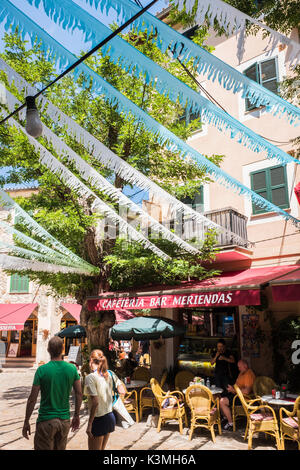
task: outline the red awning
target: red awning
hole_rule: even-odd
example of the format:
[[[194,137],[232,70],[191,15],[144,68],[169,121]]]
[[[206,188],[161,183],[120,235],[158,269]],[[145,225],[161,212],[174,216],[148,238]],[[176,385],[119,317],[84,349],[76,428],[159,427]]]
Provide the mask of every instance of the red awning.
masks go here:
[[[37,303],[22,303],[18,304],[0,304],[0,331],[15,330],[21,330],[24,328],[24,324],[28,318],[38,305]]]
[[[260,291],[262,286],[271,280],[277,278],[295,270],[296,266],[281,266],[279,267],[255,268],[240,271],[230,272],[226,272],[219,276],[208,280],[184,282],[176,286],[154,286],[144,289],[140,292],[108,292],[96,298],[90,298],[88,301],[88,307],[90,311],[113,310],[127,308],[131,310],[148,308],[152,309],[165,308],[184,308],[229,306],[248,305],[260,305]]]
[[[295,270],[270,282],[272,289],[272,294],[274,301],[278,302],[293,301],[300,301],[300,268]]]
[[[82,307],[80,304],[74,303],[61,303],[61,307],[62,307],[69,312],[78,323],[80,323],[80,314]]]
[[[124,310],[115,310],[116,322],[117,323],[122,323],[122,322],[130,319],[136,316],[131,312],[132,311],[122,309]]]

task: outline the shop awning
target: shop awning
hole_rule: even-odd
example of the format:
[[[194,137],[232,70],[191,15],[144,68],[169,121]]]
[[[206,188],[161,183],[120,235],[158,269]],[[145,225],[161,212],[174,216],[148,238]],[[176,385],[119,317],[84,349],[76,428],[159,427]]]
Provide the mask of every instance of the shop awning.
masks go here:
[[[280,277],[293,271],[298,268],[295,266],[264,267],[266,268],[253,268],[241,271],[229,272],[225,272],[220,276],[208,280],[184,282],[176,286],[153,286],[140,291],[130,292],[108,292],[97,297],[92,297],[88,299],[88,307],[90,311],[113,310],[127,308],[131,310],[137,309],[182,308],[209,307],[226,307],[242,305],[259,305],[261,301],[260,296],[261,288],[273,279]]]
[[[300,268],[291,272],[276,279],[271,281],[270,284],[272,288],[272,294],[273,300],[277,302],[294,301],[300,301]]]
[[[123,309],[119,310],[115,310],[116,322],[118,324],[130,319],[135,318],[135,315],[130,311],[125,309],[121,310]]]
[[[0,304],[0,331],[15,330],[21,330],[24,328],[24,324],[28,318],[38,305],[37,303],[21,303],[17,304]]]
[[[61,307],[62,307],[69,312],[78,323],[80,323],[80,314],[82,307],[80,304],[74,303],[61,303]]]

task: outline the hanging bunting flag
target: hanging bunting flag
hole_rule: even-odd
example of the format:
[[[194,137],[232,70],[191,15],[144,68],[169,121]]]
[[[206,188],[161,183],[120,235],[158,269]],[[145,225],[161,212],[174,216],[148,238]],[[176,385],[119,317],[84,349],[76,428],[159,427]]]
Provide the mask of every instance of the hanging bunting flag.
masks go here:
[[[193,66],[199,74],[203,74],[207,79],[213,82],[216,80],[227,90],[231,90],[235,94],[241,92],[243,99],[247,98],[254,107],[265,106],[266,111],[271,113],[276,116],[285,115],[289,122],[299,124],[300,112],[298,108],[249,78],[220,59],[198,45],[148,12],[146,12],[139,18],[133,22],[133,27],[141,31],[147,32],[148,39],[156,44],[163,53],[169,48],[172,52],[174,58],[180,57],[182,62],[193,60]],[[93,5],[103,13],[108,14],[110,7],[114,9],[118,17],[118,21],[122,23],[126,21],[139,11],[140,9],[136,4],[129,0],[83,0],[88,4]],[[41,0],[34,0],[38,5]]]
[[[213,229],[220,233],[230,236],[235,243],[246,245],[251,243],[212,221],[190,207],[184,204],[152,181],[138,170],[130,165],[84,129],[77,123],[64,113],[45,97],[40,94],[38,101],[41,106],[42,111],[52,120],[62,126],[67,128],[69,133],[78,143],[83,145],[87,151],[106,167],[113,171],[124,180],[138,186],[143,190],[147,190],[156,195],[159,199],[167,201],[174,209],[174,211],[182,212],[185,216],[195,220],[205,227]],[[9,83],[14,85],[20,93],[24,93],[24,96],[34,95],[39,91],[33,87],[5,62],[0,57],[0,69],[5,72]],[[14,96],[9,105],[10,109],[14,106],[19,106]],[[9,101],[10,95],[7,95]],[[21,111],[20,114],[26,114]]]
[[[163,68],[144,55],[120,37],[115,37],[101,49],[104,56],[109,56],[112,62],[119,65],[132,75],[133,73],[138,79],[142,73],[147,83],[155,87],[158,92],[166,96],[175,103],[179,100],[180,104],[194,113],[199,114],[201,121],[211,124],[221,132],[228,131],[229,137],[236,140],[240,143],[256,152],[266,152],[267,158],[274,158],[281,164],[293,162],[299,164],[299,161],[263,138],[214,104]],[[75,4],[70,0],[61,0],[54,2],[50,0],[42,0],[47,15],[66,30],[75,24],[80,30],[93,32],[92,47],[95,46],[111,33],[111,30]]]
[[[2,241],[0,241],[0,248],[1,250],[1,246],[5,252],[14,253],[23,257],[28,258],[32,260],[36,260],[51,264],[58,265],[60,265],[60,263],[58,263],[52,258],[36,252],[16,246],[17,245],[11,245]],[[81,273],[87,275],[91,275],[91,272],[82,268],[72,266],[72,269],[76,269],[77,271],[75,272]],[[61,263],[61,266],[62,265],[70,267],[70,265],[66,263]],[[94,275],[96,274],[94,271]]]
[[[5,204],[8,207],[15,210],[16,215],[19,217],[24,225],[33,231],[35,235],[41,238],[49,243],[57,249],[61,253],[56,253],[53,249],[49,248],[53,254],[57,254],[58,256],[62,257],[62,253],[66,256],[68,256],[68,258],[74,265],[83,267],[92,271],[96,268],[85,261],[76,255],[58,241],[33,219],[32,219],[30,215],[19,206],[7,193],[0,189],[0,198]],[[42,247],[48,248],[36,241],[28,238],[27,242],[30,242],[32,247],[34,242],[39,245],[39,249],[42,250]],[[13,229],[12,233],[20,238],[22,236],[27,237],[14,229]],[[8,232],[10,228],[6,227],[6,231]],[[4,227],[4,222],[1,222],[2,227]],[[24,237],[23,241],[26,242]]]
[[[131,114],[136,120],[140,120],[150,132],[156,136],[160,143],[170,150],[179,152],[182,158],[190,157],[200,168],[208,172],[217,181],[241,194],[246,195],[252,199],[253,203],[269,211],[277,212],[286,219],[298,226],[299,221],[282,209],[268,201],[250,189],[245,186],[222,170],[159,123],[146,113],[140,108],[129,100],[84,63],[77,66],[74,73],[76,80],[82,72],[87,79],[81,84],[88,87],[91,83],[91,90],[97,93],[104,95],[106,100],[120,113],[123,112],[127,115]],[[44,51],[46,56],[50,57],[52,53],[60,65],[61,61],[69,60],[72,64],[78,59],[68,51],[59,43],[52,38],[43,30],[7,0],[2,0],[2,3],[10,4],[10,8],[6,10],[6,28],[19,28],[23,35],[27,32],[32,42],[38,38],[40,48]],[[11,8],[14,10],[13,16],[10,10]],[[9,22],[11,17],[12,25]]]
[[[81,176],[90,184],[106,194],[123,206],[127,207],[137,214],[149,223],[149,227],[158,233],[162,233],[165,239],[172,241],[182,248],[189,252],[196,254],[199,253],[198,249],[194,247],[172,232],[158,222],[140,207],[128,198],[113,185],[110,183],[99,173],[84,160],[63,141],[50,130],[47,126],[43,125],[43,137],[47,139],[52,145],[56,152],[63,158],[67,158],[70,162],[74,163]],[[9,91],[5,89],[5,93],[7,94],[7,101],[9,110],[12,111],[15,109],[15,105],[20,106],[21,102],[14,97]]]
[[[41,255],[50,259],[55,264],[62,264],[83,267],[74,263],[70,259],[63,256],[61,254],[42,244],[28,236],[17,230],[5,222],[0,220],[0,226],[6,233],[11,235],[31,248],[43,254]],[[1,195],[3,191],[0,191],[0,199],[2,199]]]
[[[69,170],[60,162],[44,147],[35,139],[33,137],[26,133],[25,129],[12,118],[10,118],[9,123],[25,134],[31,143],[40,154],[40,162],[48,168],[51,172],[59,177],[68,187],[76,192],[82,197],[86,199],[92,197],[94,201],[91,207],[94,210],[98,211],[103,215],[108,216],[111,221],[118,222],[120,231],[123,233],[128,234],[130,238],[142,244],[146,248],[151,250],[158,256],[166,260],[170,259],[170,257],[157,247],[139,232],[126,222],[109,206],[105,203],[84,184]]]
[[[55,274],[60,273],[67,274],[71,273],[76,274],[92,275],[89,271],[86,271],[82,268],[63,266],[43,262],[36,260],[30,260],[4,254],[0,254],[0,267],[3,269],[13,271],[20,271],[47,272]]]
[[[243,55],[243,50],[245,38],[244,34],[247,22],[254,24],[265,30],[269,33],[270,37],[269,45],[273,51],[279,43],[285,44],[291,48],[289,59],[289,62],[295,66],[300,62],[300,45],[291,39],[280,33],[272,29],[257,19],[250,16],[221,0],[175,0],[174,3],[177,7],[179,11],[184,11],[190,14],[197,1],[197,8],[195,18],[195,24],[204,24],[205,17],[209,18],[211,25],[216,19],[227,34],[237,33],[239,36],[237,56],[241,62]]]

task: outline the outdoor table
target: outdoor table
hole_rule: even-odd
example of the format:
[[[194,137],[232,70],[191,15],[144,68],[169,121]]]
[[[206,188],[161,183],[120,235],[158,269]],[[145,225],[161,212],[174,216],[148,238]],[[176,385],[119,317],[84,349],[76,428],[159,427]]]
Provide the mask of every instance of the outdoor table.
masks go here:
[[[221,388],[216,387],[214,388],[209,388],[209,389],[213,395],[221,394],[223,391],[223,389]],[[185,395],[187,388],[182,390]],[[194,385],[196,386],[198,385],[202,385],[200,384],[195,383]]]
[[[263,402],[264,402],[271,406],[275,407],[294,406],[295,400],[289,399],[288,397],[284,399],[277,399],[272,397],[274,396],[270,395],[263,395],[261,398]]]
[[[132,381],[128,384],[125,384],[126,388],[129,389],[141,388],[147,385],[148,382],[139,380],[130,380]]]

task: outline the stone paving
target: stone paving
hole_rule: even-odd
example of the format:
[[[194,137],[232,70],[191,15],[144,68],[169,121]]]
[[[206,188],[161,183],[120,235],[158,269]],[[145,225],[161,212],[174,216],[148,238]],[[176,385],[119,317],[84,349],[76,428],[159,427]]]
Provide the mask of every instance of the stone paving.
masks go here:
[[[117,427],[115,431],[111,436],[107,446],[107,450],[229,450],[247,450],[247,443],[243,438],[244,427],[241,421],[241,426],[235,433],[223,431],[220,437],[216,431],[216,443],[212,442],[210,434],[206,429],[196,430],[192,440],[188,440],[188,428],[184,429],[183,436],[179,432],[179,428],[176,422],[165,425],[159,433],[147,423],[147,415],[142,422],[136,424],[127,430]],[[6,370],[0,373],[0,450],[33,450],[33,440],[38,409],[38,402],[31,418],[31,435],[29,441],[22,437],[22,429],[27,399],[30,392],[35,369],[19,369],[14,371]],[[82,407],[80,429],[74,433],[70,432],[67,446],[67,450],[87,450],[87,439],[86,430],[88,415],[87,410]],[[253,439],[253,450],[276,450],[274,438],[267,439],[261,436]],[[295,443],[291,442],[285,446],[289,449],[297,449]]]

